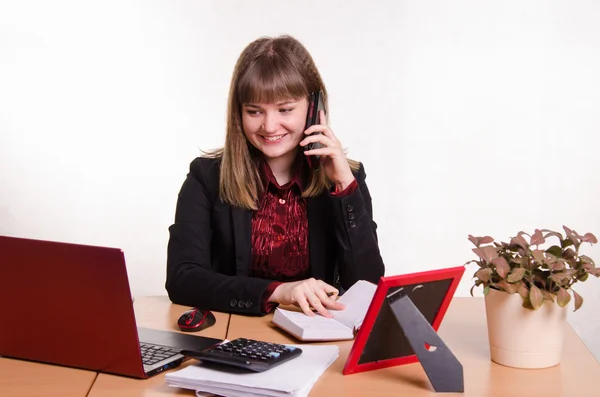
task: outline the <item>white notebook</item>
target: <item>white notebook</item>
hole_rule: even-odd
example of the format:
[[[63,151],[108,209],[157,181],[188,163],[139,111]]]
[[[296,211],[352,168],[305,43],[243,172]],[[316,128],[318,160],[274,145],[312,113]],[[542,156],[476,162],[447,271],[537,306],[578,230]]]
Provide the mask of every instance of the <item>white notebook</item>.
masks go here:
[[[377,287],[376,285],[364,280],[359,280],[337,300],[347,307],[343,310],[329,310],[333,317],[332,319],[324,317],[316,313],[314,317],[307,316],[302,312],[276,308],[272,322],[298,339],[304,341],[324,341],[353,339],[357,331],[361,326]]]

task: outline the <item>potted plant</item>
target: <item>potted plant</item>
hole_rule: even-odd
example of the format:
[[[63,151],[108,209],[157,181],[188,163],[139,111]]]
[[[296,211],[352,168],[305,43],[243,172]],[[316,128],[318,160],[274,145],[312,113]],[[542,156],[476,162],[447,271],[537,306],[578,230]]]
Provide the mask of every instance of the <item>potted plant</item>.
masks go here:
[[[464,264],[475,263],[480,267],[474,274],[475,282],[470,292],[473,296],[473,288],[483,285],[491,359],[499,364],[521,368],[544,368],[559,364],[562,348],[567,308],[573,295],[574,310],[579,310],[584,300],[572,287],[575,283],[586,280],[591,275],[600,278],[600,270],[591,258],[580,253],[583,243],[597,244],[597,238],[591,233],[580,234],[563,225],[565,234],[545,229],[536,229],[532,235],[521,231],[507,243],[494,241],[491,236],[477,237],[469,235],[469,239],[475,246],[473,252],[479,257]]]

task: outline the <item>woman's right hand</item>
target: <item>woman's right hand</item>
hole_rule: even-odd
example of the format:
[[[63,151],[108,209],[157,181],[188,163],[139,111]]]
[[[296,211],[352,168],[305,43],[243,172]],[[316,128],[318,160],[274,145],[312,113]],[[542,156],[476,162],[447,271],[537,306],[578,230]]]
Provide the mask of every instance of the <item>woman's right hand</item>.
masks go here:
[[[339,292],[336,288],[320,280],[311,278],[304,280],[280,284],[274,291],[268,301],[286,305],[293,304],[299,306],[306,315],[311,316],[315,315],[311,309],[312,306],[317,312],[325,317],[329,318],[333,317],[327,309],[342,310],[346,307],[335,300]]]

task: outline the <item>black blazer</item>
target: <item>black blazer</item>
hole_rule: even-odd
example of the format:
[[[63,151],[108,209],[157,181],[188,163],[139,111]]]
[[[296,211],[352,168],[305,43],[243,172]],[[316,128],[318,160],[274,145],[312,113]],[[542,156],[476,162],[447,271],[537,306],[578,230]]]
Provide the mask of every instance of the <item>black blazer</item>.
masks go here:
[[[166,288],[172,302],[179,304],[217,311],[261,315],[261,300],[263,293],[272,280],[249,277],[249,266],[251,262],[251,227],[252,211],[226,204],[218,198],[220,159],[198,158],[190,164],[190,170],[179,193],[174,223],[169,230]],[[371,199],[365,180],[366,175],[362,165],[355,175],[360,187],[352,194],[339,199],[326,192],[317,197],[307,199],[307,211],[309,230],[309,259],[311,276],[333,285],[338,281],[342,288],[347,289],[361,278],[376,283],[384,273],[384,266],[377,243],[376,226],[372,219],[372,208]]]

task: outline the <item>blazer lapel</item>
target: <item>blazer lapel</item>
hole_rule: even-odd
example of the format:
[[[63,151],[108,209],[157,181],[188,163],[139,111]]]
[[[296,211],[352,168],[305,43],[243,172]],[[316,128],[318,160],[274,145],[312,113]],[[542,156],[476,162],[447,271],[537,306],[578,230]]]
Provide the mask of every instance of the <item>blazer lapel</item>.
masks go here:
[[[324,280],[326,279],[326,267],[324,262],[327,238],[325,225],[323,223],[326,219],[323,206],[324,200],[320,197],[307,199],[308,233],[309,253],[311,273],[314,278]]]
[[[237,207],[231,207],[231,212],[233,223],[233,229],[235,248],[236,276],[249,276],[249,267],[251,256],[251,229],[252,211]]]

